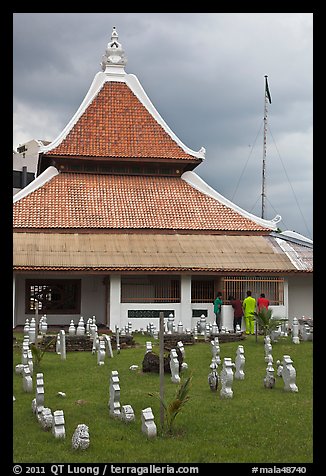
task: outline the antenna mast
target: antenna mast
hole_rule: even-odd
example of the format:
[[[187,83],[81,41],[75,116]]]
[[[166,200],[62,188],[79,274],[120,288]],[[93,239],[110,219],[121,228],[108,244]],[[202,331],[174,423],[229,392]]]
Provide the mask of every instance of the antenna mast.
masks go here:
[[[266,191],[265,193],[266,185],[266,164],[267,142],[267,120],[268,106],[268,102],[271,103],[271,96],[270,94],[267,80],[268,76],[265,74],[265,84],[264,107],[264,129],[263,148],[263,152],[262,175],[262,190],[261,195],[262,199],[261,208],[261,218],[265,218],[265,207]]]

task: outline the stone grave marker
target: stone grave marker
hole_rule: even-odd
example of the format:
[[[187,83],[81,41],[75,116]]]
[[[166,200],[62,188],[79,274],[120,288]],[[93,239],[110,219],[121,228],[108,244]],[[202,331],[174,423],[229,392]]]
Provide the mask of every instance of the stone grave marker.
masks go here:
[[[142,431],[148,438],[152,438],[157,436],[157,429],[156,425],[154,421],[154,416],[151,407],[150,407],[143,409],[141,413],[141,417],[142,427],[141,426]]]
[[[64,414],[63,410],[54,411],[53,416],[52,432],[56,439],[57,438],[65,438],[65,425]]]

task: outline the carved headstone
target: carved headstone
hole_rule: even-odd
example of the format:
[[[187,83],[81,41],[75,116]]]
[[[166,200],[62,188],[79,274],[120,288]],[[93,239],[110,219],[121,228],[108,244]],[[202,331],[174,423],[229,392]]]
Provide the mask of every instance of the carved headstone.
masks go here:
[[[214,359],[213,357],[212,362],[210,365],[211,371],[208,376],[208,381],[211,391],[216,392],[218,387],[218,376],[217,369],[218,367],[215,358]]]
[[[180,383],[179,368],[179,362],[177,353],[175,349],[171,349],[170,354],[170,363],[171,377],[171,381],[174,383]]]
[[[234,378],[241,380],[245,379],[244,368],[245,362],[244,347],[240,344],[237,349],[235,363],[235,371]]]
[[[76,428],[72,437],[72,448],[76,450],[80,449],[83,450],[87,449],[90,446],[89,428],[86,424],[79,424]]]
[[[76,330],[75,325],[73,319],[71,319],[68,331],[69,333],[69,335],[76,335]]]
[[[293,362],[291,359],[289,355],[285,355],[284,354],[282,363],[283,367],[282,372],[282,376],[284,383],[284,391],[298,392],[298,388],[296,384],[296,371],[293,365],[292,366]]]
[[[31,393],[33,390],[33,383],[30,370],[28,365],[24,365],[23,374],[23,390],[28,393]]]
[[[85,326],[83,317],[81,316],[79,320],[76,332],[76,335],[85,335]]]
[[[52,430],[53,424],[53,416],[51,411],[50,408],[43,408],[39,416],[39,421],[40,425],[43,430],[48,431]]]
[[[274,388],[275,384],[274,370],[273,366],[271,362],[268,362],[268,364],[266,370],[266,374],[264,378],[264,387],[266,388],[270,388],[270,389]]]
[[[134,411],[131,405],[123,405],[121,408],[121,418],[124,422],[128,423],[134,421],[135,419]]]
[[[147,341],[146,344],[146,353],[148,352],[152,352],[152,343],[151,341]]]
[[[220,397],[224,399],[231,398],[233,397],[233,392],[232,388],[233,380],[233,368],[234,364],[232,363],[231,358],[224,358],[222,372],[221,370],[220,378],[222,387],[220,393]]]
[[[66,360],[66,347],[65,332],[64,330],[60,330],[60,350],[61,360]]]
[[[293,319],[292,328],[292,340],[294,344],[300,344],[299,335],[299,325],[298,320],[295,316]]]
[[[156,437],[157,433],[157,429],[156,425],[154,421],[154,416],[151,407],[149,407],[142,410],[141,414],[142,428],[142,432],[149,438]]]
[[[167,332],[168,334],[172,334],[173,332],[174,318],[173,314],[170,314],[168,318],[167,325]]]
[[[110,386],[110,392],[109,405],[110,415],[116,417],[120,418],[121,416],[120,403],[120,389],[118,371],[111,371]]]
[[[57,438],[65,438],[65,425],[64,414],[63,410],[58,410],[53,413],[53,417],[52,432],[56,439]]]
[[[104,340],[100,340],[99,342],[99,346],[97,352],[97,361],[98,365],[104,365],[105,361],[105,353],[106,355],[105,348],[105,342]]]
[[[113,354],[111,341],[111,337],[107,335],[104,335],[104,337],[106,340],[106,345],[107,353],[108,357],[113,358]]]

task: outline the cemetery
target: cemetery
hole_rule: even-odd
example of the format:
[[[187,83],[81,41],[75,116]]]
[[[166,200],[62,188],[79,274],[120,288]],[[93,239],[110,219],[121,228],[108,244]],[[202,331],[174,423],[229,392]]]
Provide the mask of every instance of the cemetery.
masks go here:
[[[77,462],[172,463],[207,462],[278,462],[305,463],[312,462],[312,383],[313,327],[301,319],[294,319],[291,330],[282,326],[269,335],[246,336],[238,331],[238,340],[233,330],[223,329],[221,333],[199,321],[193,330],[164,324],[164,374],[160,375],[160,332],[149,322],[146,328],[133,330],[131,325],[111,331],[97,327],[95,317],[91,322],[71,322],[69,327],[54,330],[45,327],[43,315],[37,323],[33,318],[25,324],[24,329],[14,331],[13,408],[14,462]],[[178,391],[186,382],[189,388],[183,405],[167,432],[167,414],[163,414],[160,398],[161,376],[163,380],[164,402],[172,408]],[[39,362],[33,361],[32,349],[34,344],[41,345],[45,342],[53,342]],[[150,362],[156,357],[156,369],[144,368],[144,362]],[[75,338],[81,348],[69,347],[68,341]]]

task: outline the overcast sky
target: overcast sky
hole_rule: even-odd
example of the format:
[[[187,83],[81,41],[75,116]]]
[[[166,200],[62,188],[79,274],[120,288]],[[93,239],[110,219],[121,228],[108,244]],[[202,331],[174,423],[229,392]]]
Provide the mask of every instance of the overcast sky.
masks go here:
[[[13,18],[13,148],[31,139],[54,140],[73,116],[85,96],[96,73],[101,70],[100,64],[114,25],[127,57],[126,72],[135,74],[159,113],[184,144],[197,151],[204,145],[207,158],[194,171],[212,187],[234,203],[257,216],[261,215],[262,164],[263,156],[264,76],[267,74],[272,101],[268,108],[267,153],[266,164],[266,200],[265,219],[272,219],[277,213],[283,217],[279,225],[282,230],[293,230],[312,239],[313,185],[313,13],[14,13]]]

